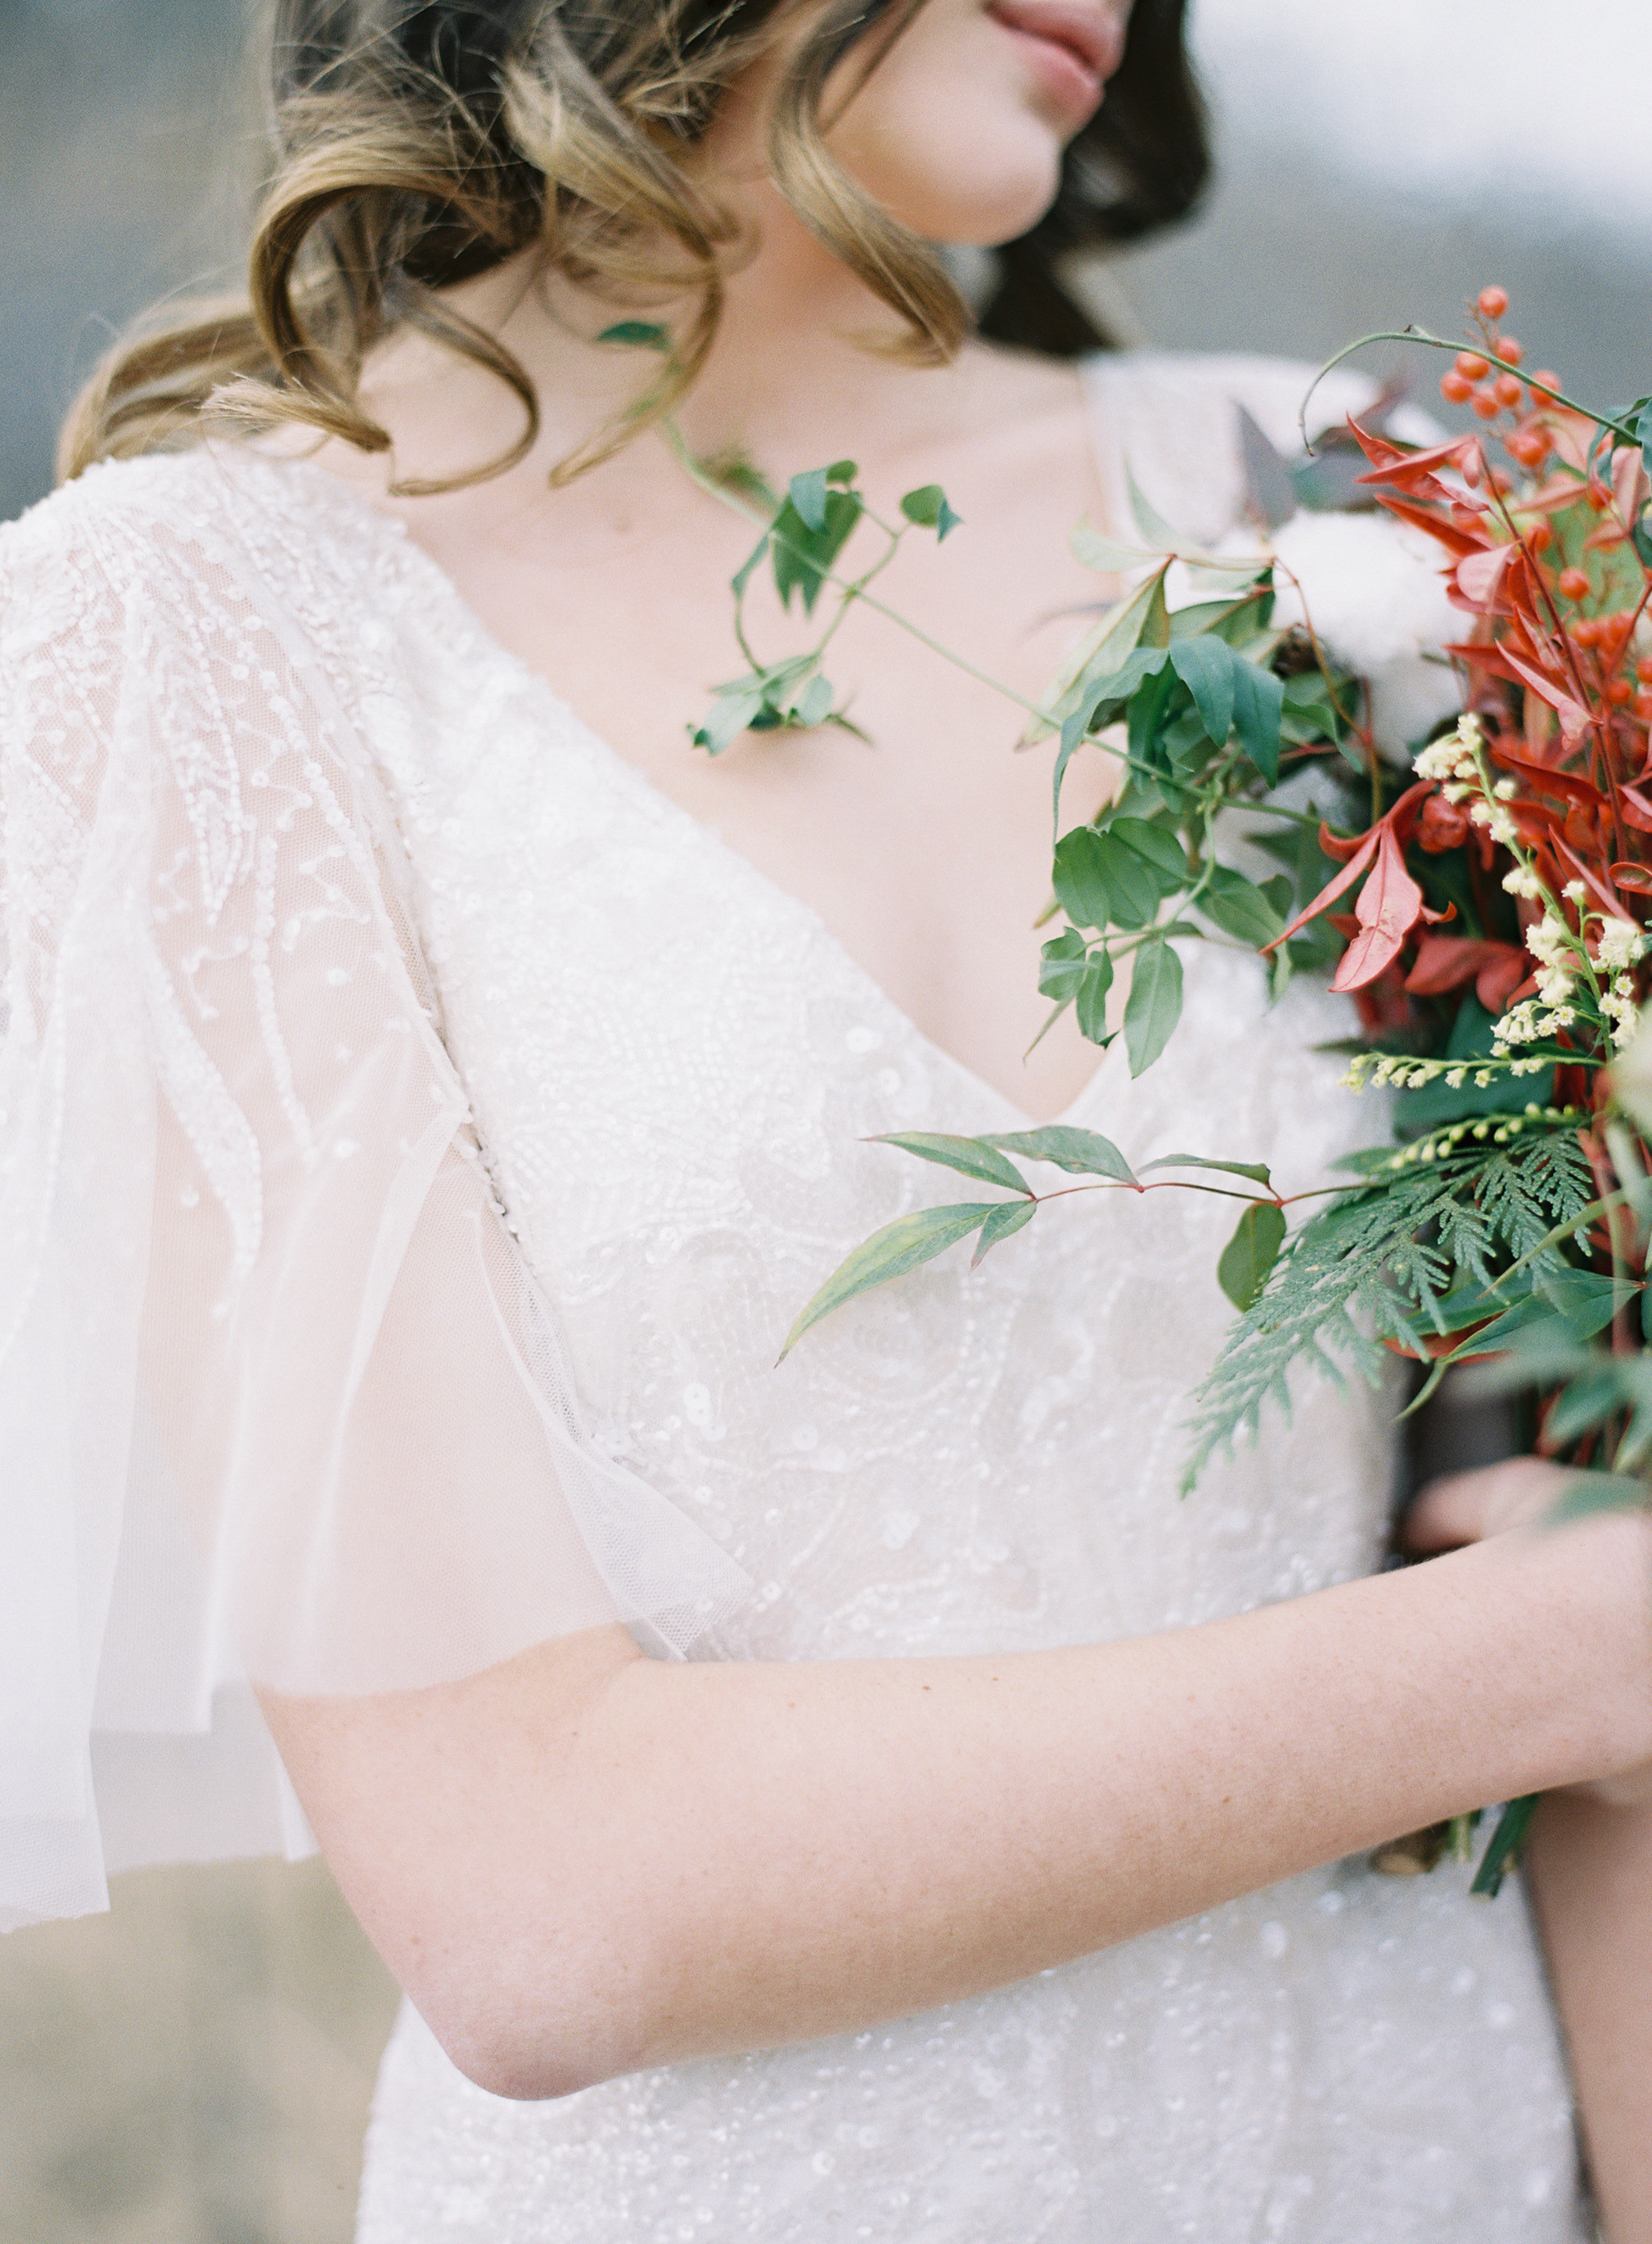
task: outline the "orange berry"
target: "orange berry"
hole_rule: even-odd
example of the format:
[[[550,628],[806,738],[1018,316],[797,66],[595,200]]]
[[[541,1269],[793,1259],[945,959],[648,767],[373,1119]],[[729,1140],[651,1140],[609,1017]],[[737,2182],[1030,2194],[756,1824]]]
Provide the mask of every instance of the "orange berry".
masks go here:
[[[1642,656],[1637,661],[1635,666],[1635,677],[1642,686],[1652,686],[1652,656]]]
[[[1495,355],[1513,366],[1519,366],[1522,362],[1525,355],[1523,346],[1517,339],[1512,336],[1501,335],[1496,341]]]
[[[1559,578],[1559,590],[1569,600],[1575,601],[1587,597],[1590,588],[1589,579],[1586,571],[1575,566],[1569,566],[1562,571]]]
[[[1540,553],[1546,551],[1552,546],[1554,541],[1552,530],[1547,523],[1540,521],[1534,524],[1527,534],[1527,542],[1531,551]]]
[[[1487,421],[1495,418],[1500,409],[1498,399],[1489,390],[1480,389],[1473,392],[1470,401],[1472,410],[1480,418]]]
[[[1514,481],[1504,470],[1495,467],[1490,471],[1489,481],[1494,490],[1500,496],[1507,497],[1514,491]]]
[[[1466,350],[1458,354],[1453,362],[1455,371],[1471,382],[1477,382],[1490,371],[1490,362],[1487,357],[1476,353]]]
[[[1509,300],[1507,291],[1500,286],[1491,285],[1481,289],[1476,301],[1478,309],[1486,318],[1494,321],[1500,319],[1507,308]]]
[[[1605,486],[1593,483],[1587,487],[1585,494],[1588,504],[1597,513],[1605,511],[1611,503],[1611,493]]]
[[[1632,699],[1634,690],[1628,679],[1618,677],[1608,679],[1604,688],[1605,698],[1611,706],[1617,707],[1627,706]]]
[[[1473,382],[1453,368],[1442,377],[1440,383],[1440,391],[1448,402],[1458,404],[1467,402],[1473,394]]]
[[[1552,395],[1558,394],[1563,388],[1562,378],[1556,373],[1548,369],[1539,369],[1533,372],[1529,378],[1533,389]]]
[[[1536,469],[1547,456],[1549,449],[1547,440],[1532,430],[1516,431],[1507,438],[1506,447],[1510,455],[1528,469]]]
[[[1587,649],[1594,649],[1601,644],[1602,635],[1601,625],[1598,619],[1585,618],[1578,620],[1571,628],[1571,636],[1575,644]]]
[[[1505,373],[1498,375],[1493,386],[1494,394],[1501,406],[1512,409],[1521,405],[1524,397],[1524,389],[1518,376]]]
[[[1634,705],[1636,716],[1644,723],[1652,721],[1652,692],[1644,688],[1636,693]]]

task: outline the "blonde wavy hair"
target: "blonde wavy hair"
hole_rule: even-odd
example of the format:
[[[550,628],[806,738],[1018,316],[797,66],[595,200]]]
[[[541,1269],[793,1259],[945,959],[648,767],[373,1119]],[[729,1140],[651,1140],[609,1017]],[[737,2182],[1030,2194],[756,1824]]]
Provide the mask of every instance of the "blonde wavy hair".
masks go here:
[[[270,45],[271,155],[253,227],[246,295],[195,306],[121,342],[98,367],[71,410],[59,446],[58,476],[69,480],[97,459],[182,447],[210,433],[298,426],[375,453],[391,443],[359,398],[367,355],[398,329],[419,330],[497,377],[522,403],[523,429],[507,451],[458,476],[396,485],[402,494],[448,490],[502,472],[527,455],[539,435],[539,402],[526,368],[498,340],[459,311],[447,290],[524,252],[614,305],[683,304],[654,377],[617,419],[552,471],[563,482],[609,455],[672,407],[696,378],[715,336],[730,266],[745,250],[737,226],[698,175],[697,152],[731,84],[760,57],[777,64],[768,151],[773,181],[806,225],[900,319],[908,355],[932,362],[954,353],[972,320],[940,255],[866,196],[828,151],[822,107],[827,79],[853,57],[863,78],[923,3],[917,0],[467,0],[441,7],[392,0],[275,0]],[[1136,0],[1124,61],[1099,115],[1068,151],[1060,196],[1040,226],[1003,253],[1001,283],[979,325],[988,333],[1067,353],[1102,341],[1058,281],[1059,256],[1084,240],[1129,238],[1182,215],[1196,201],[1209,170],[1202,111],[1183,48],[1183,0]]]

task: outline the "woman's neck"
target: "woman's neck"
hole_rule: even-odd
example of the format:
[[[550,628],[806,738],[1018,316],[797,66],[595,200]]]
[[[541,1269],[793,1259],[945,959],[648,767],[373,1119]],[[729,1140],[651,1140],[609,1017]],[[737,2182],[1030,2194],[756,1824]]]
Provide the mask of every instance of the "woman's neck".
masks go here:
[[[783,472],[812,464],[821,444],[893,460],[944,437],[969,411],[974,353],[943,367],[916,367],[894,353],[903,330],[891,309],[822,245],[765,183],[743,193],[741,215],[756,246],[730,275],[722,316],[705,365],[677,416],[691,449],[705,456],[737,451]],[[631,309],[516,261],[454,292],[455,308],[496,336],[522,362],[539,395],[543,427],[528,469],[538,478],[624,410],[648,379],[642,352],[595,341],[604,328],[629,316],[677,325],[691,308],[685,302]],[[408,335],[389,344],[369,368],[362,395],[394,437],[399,475],[447,472],[506,449],[520,429],[520,407],[499,382],[421,338]]]

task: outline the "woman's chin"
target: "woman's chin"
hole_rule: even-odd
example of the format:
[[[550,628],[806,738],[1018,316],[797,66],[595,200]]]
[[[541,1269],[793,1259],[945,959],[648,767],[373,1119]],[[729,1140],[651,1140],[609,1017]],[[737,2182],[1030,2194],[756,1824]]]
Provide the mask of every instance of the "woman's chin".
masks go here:
[[[986,248],[999,247],[1026,233],[1052,206],[1060,185],[1060,147],[1052,142],[1045,151],[1011,164],[974,166],[953,178],[935,173],[893,183],[881,193],[871,187],[892,214],[924,239]]]

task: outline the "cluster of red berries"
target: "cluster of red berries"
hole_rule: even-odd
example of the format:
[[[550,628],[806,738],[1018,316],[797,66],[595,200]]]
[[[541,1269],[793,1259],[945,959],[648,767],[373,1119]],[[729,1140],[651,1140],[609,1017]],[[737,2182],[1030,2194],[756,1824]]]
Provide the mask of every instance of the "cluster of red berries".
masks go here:
[[[1507,452],[1531,472],[1541,469],[1553,449],[1552,436],[1540,416],[1561,389],[1561,376],[1548,369],[1536,369],[1526,382],[1509,369],[1523,362],[1524,348],[1514,336],[1496,332],[1495,325],[1507,309],[1508,294],[1499,286],[1481,289],[1475,306],[1487,344],[1487,352],[1461,351],[1439,385],[1442,394],[1452,404],[1468,404],[1478,417],[1489,422],[1505,411],[1525,416],[1504,441]]]
[[[1633,705],[1634,713],[1642,723],[1652,722],[1652,656],[1642,656],[1635,663],[1633,678],[1618,672],[1638,619],[1638,609],[1577,618],[1567,626],[1567,635],[1574,645],[1596,655],[1603,678],[1599,692],[1610,707],[1624,709]],[[1588,596],[1590,587],[1587,573],[1577,567],[1562,570],[1557,581],[1560,593],[1573,603]]]

